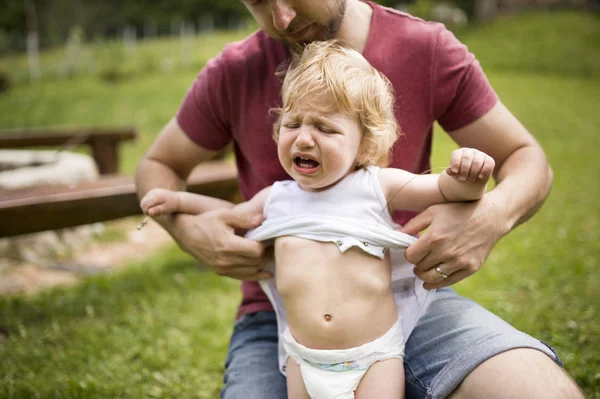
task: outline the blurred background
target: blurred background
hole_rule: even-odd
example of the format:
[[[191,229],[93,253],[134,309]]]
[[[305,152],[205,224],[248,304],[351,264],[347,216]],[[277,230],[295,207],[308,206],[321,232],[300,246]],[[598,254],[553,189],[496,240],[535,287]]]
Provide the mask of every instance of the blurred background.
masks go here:
[[[177,397],[218,398],[227,345],[240,295],[238,282],[207,273],[194,260],[182,253],[154,223],[136,231],[139,216],[91,225],[85,229],[46,236],[43,245],[29,237],[0,238],[0,398]],[[518,328],[555,346],[569,372],[590,398],[600,398],[600,314],[598,296],[600,289],[600,196],[598,152],[600,141],[600,4],[598,0],[417,0],[405,3],[378,1],[422,18],[442,22],[476,55],[500,98],[542,144],[555,173],[553,191],[538,215],[499,242],[480,272],[455,287],[460,293],[473,298]],[[136,165],[164,125],[172,118],[199,70],[229,42],[243,39],[257,27],[239,0],[85,0],[0,0],[0,141],[25,129],[52,130],[132,128],[137,136],[120,144],[116,175],[132,176]],[[454,145],[440,127],[435,128],[433,166],[445,166]],[[10,197],[5,168],[11,155],[0,150],[0,200]],[[93,150],[74,141],[68,151],[93,159]],[[97,171],[85,178],[98,179]]]

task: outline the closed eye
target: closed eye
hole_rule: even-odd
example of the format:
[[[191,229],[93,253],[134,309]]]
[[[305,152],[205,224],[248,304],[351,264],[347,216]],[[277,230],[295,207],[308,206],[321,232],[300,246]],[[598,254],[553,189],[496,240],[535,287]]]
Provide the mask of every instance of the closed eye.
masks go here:
[[[295,123],[291,122],[283,125],[285,128],[290,129],[296,129],[300,127],[300,125],[299,123]]]
[[[320,125],[319,127],[318,125],[318,130],[324,133],[329,134],[333,134],[337,133],[336,131],[325,126]]]

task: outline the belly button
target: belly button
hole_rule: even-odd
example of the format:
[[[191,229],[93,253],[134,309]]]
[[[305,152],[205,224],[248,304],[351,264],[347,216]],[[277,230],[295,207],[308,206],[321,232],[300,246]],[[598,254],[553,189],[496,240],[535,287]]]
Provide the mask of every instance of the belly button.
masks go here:
[[[330,321],[332,317],[330,314],[326,314],[325,313],[324,318],[326,321]]]

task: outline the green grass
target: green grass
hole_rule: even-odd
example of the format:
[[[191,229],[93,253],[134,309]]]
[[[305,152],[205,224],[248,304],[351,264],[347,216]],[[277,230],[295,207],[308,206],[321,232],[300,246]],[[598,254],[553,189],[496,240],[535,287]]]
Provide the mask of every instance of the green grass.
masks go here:
[[[600,77],[600,14],[569,11],[558,12],[529,12],[507,16],[489,23],[471,26],[464,32],[458,31],[457,35],[479,57],[485,69],[526,71],[550,74],[573,75]]]
[[[597,16],[569,13],[515,15],[458,34],[479,57],[500,97],[544,146],[555,174],[553,191],[539,214],[498,243],[481,271],[456,286],[459,292],[473,298],[519,328],[554,345],[565,362],[566,368],[591,398],[600,398],[600,344],[600,312],[596,293],[600,291],[600,207],[599,164],[596,160],[600,115],[597,111],[600,89]],[[172,248],[149,254],[148,259],[113,275],[92,277],[76,288],[57,289],[32,297],[0,298],[0,398],[65,398],[216,397],[221,383],[223,362],[237,304],[240,298],[237,282],[194,270],[191,259]],[[126,146],[121,166],[126,173],[132,173],[137,161],[167,120],[173,115],[196,72],[183,70],[170,74],[148,74],[110,84],[94,75],[83,74],[68,80],[47,79],[36,85],[18,83],[7,93],[0,95],[0,127],[55,125],[135,125],[141,133],[137,143]],[[434,145],[434,166],[444,166],[454,145],[438,128]],[[199,49],[198,60],[212,56],[221,44]],[[223,43],[232,37],[216,36],[214,43]],[[0,66],[19,61],[0,59]]]
[[[199,270],[191,259],[173,248],[152,256],[152,261],[132,266],[118,275],[93,278],[72,289],[60,289],[42,293],[34,298],[0,299],[1,328],[9,335],[0,339],[0,398],[132,398],[153,397],[216,398],[221,385],[223,359],[239,299],[237,283]]]
[[[86,77],[79,77],[64,81],[44,81],[34,86],[20,85],[0,97],[0,110],[20,110],[16,112],[1,112],[0,117],[0,128],[7,128],[46,126],[134,126],[138,131],[138,139],[133,143],[123,144],[120,160],[120,169],[123,173],[132,174],[138,161],[151,144],[162,127],[175,113],[190,83],[194,80],[196,73],[185,72],[171,75],[165,74],[149,75],[143,78],[125,81],[117,84],[109,84],[97,79]]]
[[[554,345],[565,362],[568,372],[594,397],[600,397],[600,346],[596,338],[600,335],[600,310],[597,305],[596,294],[600,289],[600,275],[597,270],[600,260],[600,186],[597,182],[600,169],[593,149],[598,141],[596,135],[600,128],[600,117],[596,110],[600,80],[499,72],[487,74],[502,100],[530,130],[544,147],[555,175],[553,190],[544,207],[527,223],[519,227],[497,244],[481,271],[456,286],[459,292],[476,300],[520,329]],[[455,146],[446,135],[438,134],[435,143],[434,164],[442,166],[447,162],[448,155]]]
[[[43,81],[63,80],[79,76],[89,76],[110,82],[112,75],[116,80],[134,79],[160,72],[175,74],[185,71],[192,72],[197,71],[206,61],[219,52],[225,43],[243,38],[250,31],[231,31],[212,34],[203,34],[188,38],[184,42],[178,38],[160,38],[148,41],[140,40],[133,51],[129,50],[119,41],[85,43],[78,46],[69,54],[65,48],[56,48],[40,53],[41,76]],[[7,73],[11,81],[16,84],[29,83],[28,58],[24,55],[0,58],[0,71]]]

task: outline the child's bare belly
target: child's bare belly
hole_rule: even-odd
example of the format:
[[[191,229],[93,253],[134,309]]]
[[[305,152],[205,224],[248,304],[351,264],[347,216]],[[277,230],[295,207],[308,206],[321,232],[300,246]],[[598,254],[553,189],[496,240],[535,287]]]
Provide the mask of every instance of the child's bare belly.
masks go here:
[[[366,253],[357,247],[341,253],[334,243],[324,243],[293,237],[282,237],[277,239],[275,245],[276,269],[276,284],[285,306],[289,328],[295,339],[302,345],[315,349],[345,349],[355,347],[370,342],[386,333],[397,319],[397,311],[390,285],[391,272],[389,256],[382,260]]]

